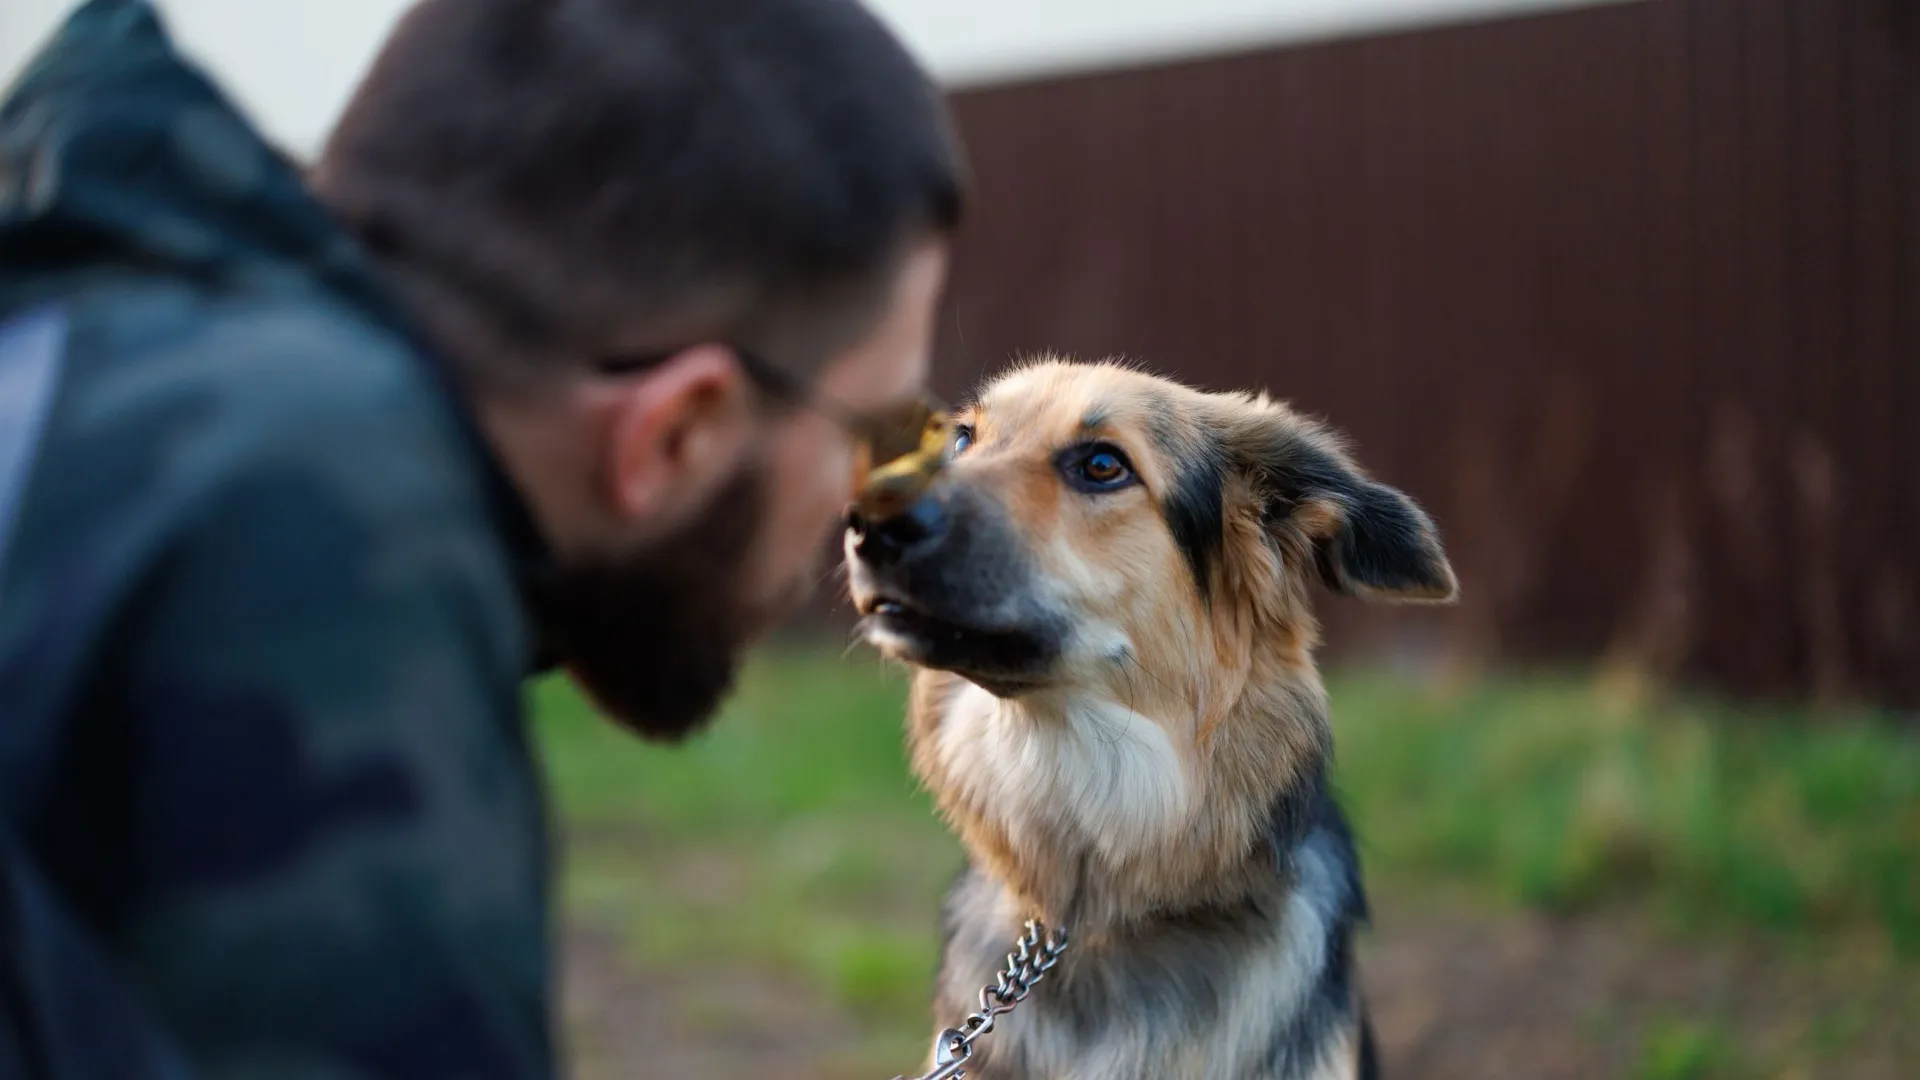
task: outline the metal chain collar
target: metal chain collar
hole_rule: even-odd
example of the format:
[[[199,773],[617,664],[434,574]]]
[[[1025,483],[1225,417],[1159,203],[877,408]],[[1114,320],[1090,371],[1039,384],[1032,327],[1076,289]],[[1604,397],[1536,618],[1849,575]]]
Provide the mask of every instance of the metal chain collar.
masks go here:
[[[1061,927],[1049,930],[1036,920],[1027,920],[1024,935],[1018,938],[995,982],[983,988],[979,996],[980,1009],[969,1015],[958,1028],[946,1028],[936,1038],[934,1045],[934,1070],[914,1080],[962,1080],[966,1075],[964,1066],[972,1058],[974,1041],[993,1029],[999,1016],[1011,1011],[1024,1000],[1042,977],[1058,963],[1068,946],[1068,934]]]

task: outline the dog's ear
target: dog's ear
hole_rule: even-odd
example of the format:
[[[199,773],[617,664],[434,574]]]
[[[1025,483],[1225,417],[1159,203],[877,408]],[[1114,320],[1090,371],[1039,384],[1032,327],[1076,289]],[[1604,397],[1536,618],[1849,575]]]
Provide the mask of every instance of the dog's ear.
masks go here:
[[[1310,560],[1327,587],[1345,595],[1380,601],[1446,603],[1457,598],[1457,582],[1432,519],[1406,494],[1371,479],[1352,461],[1337,435],[1278,406],[1263,404],[1262,415],[1241,429],[1242,458],[1249,464],[1269,532],[1285,547]]]
[[[1331,588],[1348,595],[1385,601],[1447,603],[1457,599],[1457,580],[1442,547],[1438,532],[1428,515],[1409,497],[1394,488],[1354,475],[1354,484],[1340,495],[1345,521],[1316,547],[1317,562],[1324,582]]]

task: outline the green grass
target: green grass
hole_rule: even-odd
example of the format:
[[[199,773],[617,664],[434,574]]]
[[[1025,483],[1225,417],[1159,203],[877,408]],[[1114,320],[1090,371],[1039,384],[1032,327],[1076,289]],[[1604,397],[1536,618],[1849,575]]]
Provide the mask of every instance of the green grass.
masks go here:
[[[1690,925],[1722,923],[1781,933],[1872,926],[1905,951],[1920,950],[1920,737],[1864,718],[1741,713],[1716,704],[1612,707],[1583,680],[1487,681],[1459,691],[1434,692],[1392,679],[1347,673],[1329,680],[1338,732],[1338,785],[1361,839],[1369,875],[1485,886],[1521,903],[1562,911],[1615,900],[1651,901]],[[905,769],[899,741],[905,679],[870,662],[790,650],[758,658],[724,717],[709,732],[674,750],[648,746],[597,720],[563,682],[547,682],[535,690],[544,749],[561,809],[589,850],[597,827],[618,824],[623,844],[673,847],[708,839],[765,846],[770,863],[834,904],[858,904],[867,894],[936,889],[958,856]]]
[[[845,1066],[847,1074],[889,1075],[924,1054],[925,1004],[936,958],[935,920],[940,897],[962,856],[905,769],[900,741],[905,678],[872,662],[808,653],[770,653],[750,666],[734,699],[710,731],[675,749],[647,745],[597,718],[564,681],[547,681],[534,690],[542,748],[567,835],[566,901],[573,914],[622,932],[630,961],[661,970],[692,963],[777,971],[846,1011],[842,1021],[864,1026]]]
[[[1355,822],[1369,879],[1379,888],[1459,887],[1503,903],[1563,911],[1623,903],[1659,911],[1688,932],[1733,932],[1784,943],[1842,931],[1915,955],[1920,941],[1920,739],[1871,718],[1740,714],[1717,704],[1609,705],[1586,680],[1496,680],[1442,692],[1368,674],[1342,673],[1330,680],[1337,730],[1339,791]],[[867,658],[788,650],[759,656],[714,728],[679,748],[649,746],[599,720],[562,681],[534,688],[540,739],[568,837],[566,896],[572,913],[620,931],[630,961],[663,971],[689,963],[776,971],[837,1004],[848,1022],[865,1026],[846,1068],[888,1075],[921,1055],[939,897],[961,856],[906,770],[899,736],[906,679]],[[1721,1075],[1726,1051],[1713,1031],[1681,1025],[1651,1033],[1640,1073],[1661,1078]]]
[[[1666,1018],[1655,1024],[1642,1040],[1636,1077],[1640,1080],[1706,1080],[1735,1074],[1736,1049],[1731,1037],[1714,1024]]]
[[[1397,879],[1444,879],[1493,889],[1514,901],[1549,910],[1575,910],[1615,901],[1648,904],[1688,929],[1739,928],[1785,937],[1842,930],[1879,936],[1911,957],[1920,947],[1920,738],[1864,716],[1792,716],[1778,712],[1736,712],[1720,704],[1679,702],[1653,706],[1614,705],[1575,679],[1489,682],[1451,693],[1431,693],[1394,681],[1350,676],[1333,681],[1340,787],[1360,834],[1369,873]]]
[[[777,825],[799,815],[891,815],[924,819],[925,810],[902,763],[900,729],[906,681],[873,661],[845,660],[823,652],[784,651],[761,654],[749,667],[725,714],[706,732],[673,749],[651,746],[597,719],[564,679],[548,679],[534,689],[533,711],[539,719],[546,762],[562,812],[571,820],[624,820],[671,833],[697,833],[746,826]]]

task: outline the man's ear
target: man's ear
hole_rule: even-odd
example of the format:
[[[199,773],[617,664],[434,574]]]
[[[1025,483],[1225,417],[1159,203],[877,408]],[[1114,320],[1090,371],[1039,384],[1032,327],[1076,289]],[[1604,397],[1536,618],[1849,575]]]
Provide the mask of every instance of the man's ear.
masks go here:
[[[611,380],[595,391],[612,415],[606,461],[606,477],[613,506],[622,518],[671,521],[702,503],[724,477],[731,475],[752,436],[751,385],[732,351],[722,346],[696,346],[680,352],[644,372]]]
[[[1268,405],[1249,444],[1257,487],[1266,503],[1266,523],[1287,548],[1310,555],[1323,583],[1340,594],[1378,601],[1445,603],[1457,598],[1457,582],[1432,519],[1401,491],[1369,479],[1352,461],[1336,435],[1278,405]]]

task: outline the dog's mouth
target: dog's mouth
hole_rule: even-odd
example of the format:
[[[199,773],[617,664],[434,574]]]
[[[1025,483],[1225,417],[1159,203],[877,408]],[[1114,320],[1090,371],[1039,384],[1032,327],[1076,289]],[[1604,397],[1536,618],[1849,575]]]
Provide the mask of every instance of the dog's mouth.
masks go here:
[[[1011,697],[1043,687],[1058,651],[1058,635],[1026,627],[995,627],[983,626],[936,613],[906,597],[883,595],[866,598],[859,606],[862,633],[871,644],[893,658],[922,667],[947,671],[972,681],[999,697]]]

